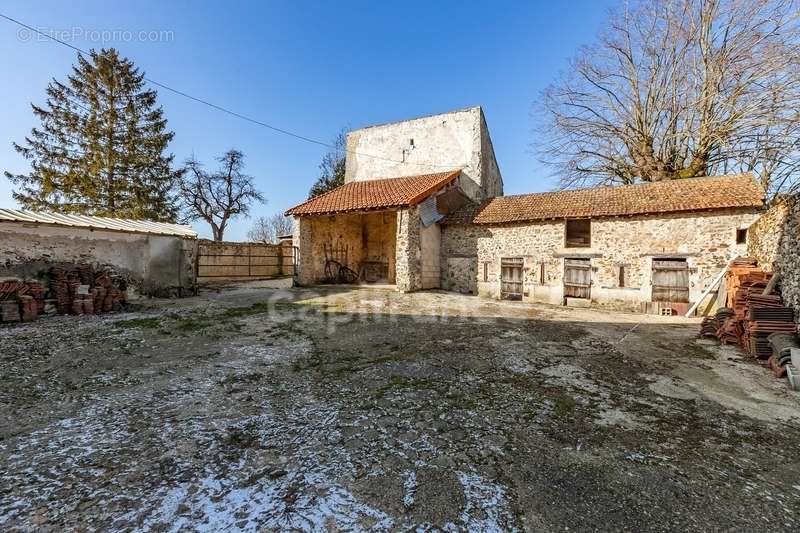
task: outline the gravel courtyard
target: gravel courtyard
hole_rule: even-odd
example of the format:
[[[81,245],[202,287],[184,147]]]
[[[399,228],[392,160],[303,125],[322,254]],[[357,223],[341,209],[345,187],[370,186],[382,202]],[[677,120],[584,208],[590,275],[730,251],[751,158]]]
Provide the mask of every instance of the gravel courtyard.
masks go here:
[[[146,302],[137,312],[112,316],[56,317],[25,325],[0,327],[0,529],[13,531],[114,530],[197,531],[346,530],[597,531],[798,531],[800,520],[800,396],[734,350],[696,339],[698,320],[536,306],[435,292],[404,295],[382,290],[304,290],[239,287],[180,300]]]

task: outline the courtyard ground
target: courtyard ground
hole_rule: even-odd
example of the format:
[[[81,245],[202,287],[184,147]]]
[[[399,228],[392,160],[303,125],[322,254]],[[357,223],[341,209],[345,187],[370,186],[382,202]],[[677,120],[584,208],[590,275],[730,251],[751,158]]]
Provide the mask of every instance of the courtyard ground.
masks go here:
[[[56,317],[25,325],[0,327],[0,530],[18,530],[374,530],[669,531],[797,531],[800,525],[800,396],[735,350],[697,339],[698,320],[537,306],[435,292],[404,295],[382,290],[304,290],[240,286],[181,300],[146,302],[137,312],[114,316]]]

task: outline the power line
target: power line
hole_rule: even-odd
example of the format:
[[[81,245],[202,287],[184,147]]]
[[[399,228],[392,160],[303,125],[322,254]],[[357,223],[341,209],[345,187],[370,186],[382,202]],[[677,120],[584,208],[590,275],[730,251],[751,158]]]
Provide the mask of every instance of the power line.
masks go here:
[[[302,141],[338,150],[335,145],[299,134],[267,123],[250,117],[161,83],[150,78],[144,77],[146,82],[178,95],[216,110],[240,119],[263,127],[278,133],[292,137]],[[88,52],[63,40],[43,32],[36,28],[4,14],[0,12],[0,17],[50,40],[74,50],[83,55],[90,56]],[[394,163],[430,167],[454,169],[464,165],[441,165],[401,161],[366,153],[349,150],[345,148],[344,152],[349,154],[372,158]]]

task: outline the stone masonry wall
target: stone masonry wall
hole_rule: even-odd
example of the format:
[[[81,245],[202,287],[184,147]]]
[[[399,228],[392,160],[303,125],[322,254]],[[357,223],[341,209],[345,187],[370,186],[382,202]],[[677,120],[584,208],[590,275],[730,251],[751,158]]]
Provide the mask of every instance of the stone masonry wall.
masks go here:
[[[780,199],[750,228],[748,238],[748,254],[757,259],[762,268],[778,272],[781,277],[779,286],[785,303],[795,309],[795,313],[800,317],[800,196],[796,195]]]
[[[568,257],[588,258],[592,267],[592,300],[599,304],[622,308],[639,309],[641,302],[651,301],[652,259],[662,257],[686,257],[690,272],[690,300],[697,299],[704,288],[732,257],[746,253],[745,245],[736,245],[736,230],[749,227],[760,215],[752,210],[724,211],[653,216],[625,217],[591,220],[591,248],[565,248],[565,225],[564,220],[499,226],[446,226],[443,238],[443,279],[449,279],[450,286],[470,285],[470,280],[453,281],[457,267],[448,267],[448,258],[474,255],[476,268],[469,276],[477,279],[477,289],[480,295],[495,297],[500,296],[500,261],[502,257],[522,257],[524,261],[524,299],[560,304],[563,298],[564,259]],[[620,266],[623,271],[623,278],[620,284]]]
[[[489,235],[486,227],[471,224],[443,225],[441,239],[441,281],[443,289],[468,294],[478,294],[478,278],[479,274],[477,252],[478,237]]]
[[[421,223],[417,206],[406,209],[397,210],[396,236],[396,289],[401,292],[408,292],[422,289],[422,259],[420,234]]]
[[[748,255],[758,260],[760,266],[766,270],[774,270],[780,249],[785,227],[792,204],[791,200],[786,199],[777,202],[756,221],[748,230]]]

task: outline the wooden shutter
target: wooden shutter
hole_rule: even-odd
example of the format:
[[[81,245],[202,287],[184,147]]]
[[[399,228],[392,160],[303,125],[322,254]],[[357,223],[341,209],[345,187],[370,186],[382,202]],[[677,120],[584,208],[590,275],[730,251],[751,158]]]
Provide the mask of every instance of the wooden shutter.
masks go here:
[[[653,259],[652,286],[652,301],[657,302],[678,302],[689,303],[689,269],[686,259],[671,258],[669,259]]]

